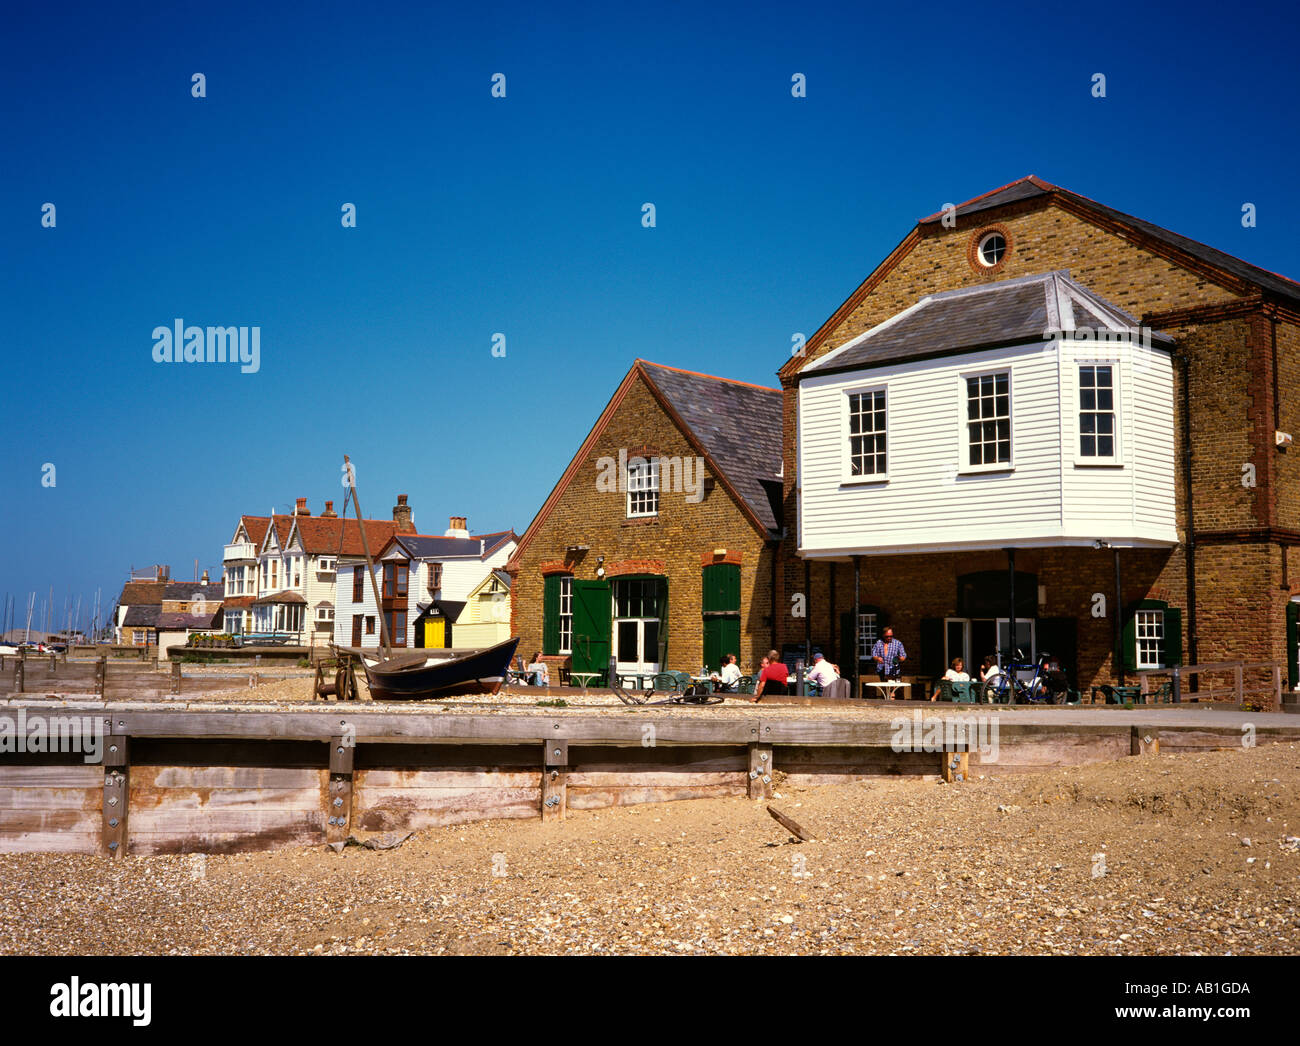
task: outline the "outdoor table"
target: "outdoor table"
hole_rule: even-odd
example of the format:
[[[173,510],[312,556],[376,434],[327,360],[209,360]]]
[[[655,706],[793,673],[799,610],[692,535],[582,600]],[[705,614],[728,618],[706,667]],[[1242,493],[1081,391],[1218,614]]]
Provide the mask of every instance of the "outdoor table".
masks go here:
[[[704,691],[708,693],[713,693],[713,679],[709,676],[693,676],[692,683],[698,687],[701,686],[707,689]]]
[[[910,683],[898,681],[863,681],[863,687],[872,687],[882,691],[888,691],[888,698],[892,700],[896,699],[895,694],[898,688],[910,689],[911,685]],[[866,697],[865,688],[863,697]]]
[[[631,689],[649,689],[645,685],[646,680],[653,681],[655,673],[644,673],[624,672],[618,674],[620,684],[626,688],[628,687],[628,680],[632,680]]]
[[[578,680],[585,691],[593,680],[599,677],[603,673],[597,672],[578,672],[570,671],[570,677]]]

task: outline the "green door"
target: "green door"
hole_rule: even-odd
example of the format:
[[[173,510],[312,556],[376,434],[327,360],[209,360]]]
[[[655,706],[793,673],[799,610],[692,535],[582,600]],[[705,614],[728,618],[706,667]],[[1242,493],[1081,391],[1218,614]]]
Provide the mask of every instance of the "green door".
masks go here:
[[[579,580],[575,578],[572,583],[572,672],[607,672],[611,650],[611,626],[612,620],[611,587],[608,581]]]
[[[712,615],[704,618],[704,660],[706,669],[710,671],[719,671],[722,666],[722,659],[728,654],[740,655],[740,618],[732,616]]]

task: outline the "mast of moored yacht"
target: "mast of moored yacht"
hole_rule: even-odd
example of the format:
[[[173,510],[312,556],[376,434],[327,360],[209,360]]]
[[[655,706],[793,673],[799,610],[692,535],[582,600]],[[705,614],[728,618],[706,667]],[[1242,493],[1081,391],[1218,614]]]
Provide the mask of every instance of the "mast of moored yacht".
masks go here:
[[[378,585],[364,527],[364,521],[355,484],[355,472],[350,463],[349,456],[344,454],[344,470],[348,480],[356,514],[369,576],[379,618],[381,643],[385,659],[391,656],[389,637]]]

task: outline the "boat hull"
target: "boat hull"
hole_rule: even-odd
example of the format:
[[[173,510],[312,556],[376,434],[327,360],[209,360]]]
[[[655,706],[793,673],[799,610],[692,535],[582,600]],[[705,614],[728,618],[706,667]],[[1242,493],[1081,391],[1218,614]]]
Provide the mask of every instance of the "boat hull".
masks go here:
[[[385,661],[378,658],[372,649],[360,652],[372,699],[402,701],[468,694],[496,694],[504,682],[520,638],[513,638],[492,647],[469,651],[460,655],[447,656],[436,651],[416,652]]]

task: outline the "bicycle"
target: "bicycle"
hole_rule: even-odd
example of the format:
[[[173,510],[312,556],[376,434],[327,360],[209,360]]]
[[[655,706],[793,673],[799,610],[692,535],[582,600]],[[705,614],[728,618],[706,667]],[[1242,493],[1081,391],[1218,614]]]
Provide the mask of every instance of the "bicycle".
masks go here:
[[[1026,661],[1022,648],[1016,648],[1016,659],[1008,657],[1005,669],[985,684],[985,699],[990,702],[1006,704],[1023,703],[1031,704],[1042,703],[1063,704],[1067,698],[1069,691],[1049,684],[1051,672],[1058,671],[1050,654],[1043,650],[1035,661]],[[1020,679],[1016,672],[1032,671],[1033,675],[1027,682]]]

